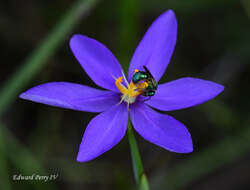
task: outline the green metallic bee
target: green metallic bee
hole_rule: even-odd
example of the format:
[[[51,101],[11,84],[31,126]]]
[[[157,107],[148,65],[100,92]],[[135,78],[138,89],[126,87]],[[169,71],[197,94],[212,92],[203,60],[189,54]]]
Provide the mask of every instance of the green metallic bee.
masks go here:
[[[142,94],[143,96],[150,97],[154,96],[157,89],[158,85],[156,81],[150,72],[147,68],[146,66],[143,66],[145,70],[146,71],[139,71],[135,73],[134,74],[132,78],[132,80],[134,84],[138,84],[138,83],[143,81],[147,83],[149,85],[145,88],[143,89],[139,89],[143,92]]]

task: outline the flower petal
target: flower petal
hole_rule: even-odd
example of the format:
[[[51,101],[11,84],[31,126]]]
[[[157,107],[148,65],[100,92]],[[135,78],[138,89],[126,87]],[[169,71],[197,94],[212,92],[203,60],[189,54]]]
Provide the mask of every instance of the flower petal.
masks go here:
[[[124,103],[123,103],[118,106],[116,105],[104,112],[100,114],[91,120],[86,129],[82,140],[77,158],[77,161],[81,162],[85,162],[93,159],[97,157],[105,152],[109,150],[118,143],[124,136],[126,132],[128,117],[128,113],[127,108]]]
[[[132,58],[129,69],[128,75],[129,80],[131,80],[133,74],[135,69],[143,70],[143,64],[148,68],[156,80],[159,81],[161,77],[164,73],[175,47],[177,35],[177,21],[174,13],[171,9],[165,12],[156,20],[154,22],[147,31],[137,48]]]
[[[188,153],[193,151],[192,139],[188,131],[184,125],[170,116],[163,114],[158,113],[147,106],[141,103],[136,103],[131,108],[131,115],[130,113],[131,120],[136,131],[143,137],[150,142],[155,144],[168,150],[179,153]]]
[[[53,106],[65,108],[82,111],[95,112],[101,112],[107,109],[118,102],[119,102],[119,95],[113,92],[109,91],[105,91],[96,89],[86,86],[78,84],[66,82],[52,82],[50,83],[46,83],[32,88],[21,94],[20,98],[40,103],[47,104]]]
[[[109,90],[118,91],[115,85],[115,80],[112,75],[116,78],[122,76],[122,69],[119,63],[115,57],[109,49],[99,42],[93,39],[87,37],[83,35],[77,35],[73,36],[70,41],[70,46],[72,51],[74,55],[90,78],[99,86]]]
[[[194,78],[186,77],[160,85],[159,85],[155,95],[150,100],[145,102],[147,104],[157,109],[165,111],[169,111],[186,108],[198,105],[207,101],[213,98],[223,91],[224,86],[210,81]]]

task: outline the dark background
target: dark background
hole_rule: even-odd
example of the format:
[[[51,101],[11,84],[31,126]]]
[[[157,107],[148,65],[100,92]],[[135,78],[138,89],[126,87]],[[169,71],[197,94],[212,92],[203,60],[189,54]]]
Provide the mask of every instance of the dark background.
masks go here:
[[[49,44],[44,57],[37,49],[46,43],[53,42],[54,37],[46,41],[48,37],[69,12],[70,7],[77,1],[65,0],[28,0],[24,1],[10,0],[6,1],[0,0],[0,49],[1,55],[0,82],[0,112],[1,116],[0,131],[0,189],[99,189],[106,190],[117,189],[121,190],[134,189],[135,186],[127,138],[123,139],[118,145],[95,160],[85,163],[76,163],[76,157],[83,133],[88,123],[96,114],[56,108],[19,99],[18,94],[36,85],[53,81],[66,81],[84,84],[95,87],[93,83],[82,69],[69,49],[69,38],[76,33],[85,34],[105,44],[116,56],[126,70],[134,50],[150,24],[163,12],[168,9],[174,9],[178,20],[178,39],[174,54],[166,72],[160,83],[187,76],[201,78],[214,81],[225,86],[224,92],[213,100],[209,102],[196,107],[168,113],[186,125],[192,135],[194,146],[194,152],[186,155],[169,152],[144,140],[138,135],[136,136],[139,146],[145,170],[152,190],[190,190],[209,190],[213,189],[226,190],[250,190],[250,119],[249,115],[250,97],[250,1],[226,0],[150,0],[146,1],[138,0],[94,0],[82,1],[83,10],[73,20],[77,20],[64,36],[63,30],[56,35],[59,39],[56,48],[49,49]],[[58,174],[58,179],[48,182],[31,180],[13,181],[14,174],[30,175],[35,174],[43,175]],[[70,25],[72,20],[64,25]],[[28,59],[33,56],[37,59]]]

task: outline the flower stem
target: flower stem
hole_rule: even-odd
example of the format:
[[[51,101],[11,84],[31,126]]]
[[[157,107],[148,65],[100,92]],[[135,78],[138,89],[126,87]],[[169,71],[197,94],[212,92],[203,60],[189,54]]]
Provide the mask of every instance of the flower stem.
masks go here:
[[[130,120],[128,123],[128,127],[127,132],[130,148],[132,160],[133,170],[135,179],[139,190],[149,190],[149,186],[148,183],[147,178],[143,170],[143,167],[139,151],[134,134],[131,124]]]

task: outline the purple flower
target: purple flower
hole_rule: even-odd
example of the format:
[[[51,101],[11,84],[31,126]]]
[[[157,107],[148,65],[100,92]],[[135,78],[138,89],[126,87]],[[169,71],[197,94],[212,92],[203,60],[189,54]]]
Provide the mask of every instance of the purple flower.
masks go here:
[[[92,80],[99,86],[107,90],[102,90],[96,89],[83,85],[66,82],[53,82],[40,85],[32,88],[20,95],[21,98],[41,103],[59,107],[82,111],[95,112],[102,112],[91,120],[86,129],[82,140],[77,158],[78,162],[83,162],[91,160],[97,157],[110,149],[118,143],[124,136],[126,131],[129,116],[135,129],[143,138],[153,143],[170,151],[181,153],[188,153],[193,151],[192,139],[188,131],[184,125],[170,116],[155,111],[151,107],[164,111],[169,111],[181,109],[201,104],[213,98],[223,91],[224,87],[213,82],[200,79],[187,77],[159,85],[155,95],[149,101],[142,101],[141,94],[138,86],[132,82],[128,83],[123,73],[122,67],[112,53],[102,44],[95,40],[82,35],[74,35],[70,41],[70,46],[73,53],[83,68]],[[149,28],[136,50],[131,61],[128,73],[128,81],[130,81],[136,69],[143,71],[143,66],[147,67],[158,82],[162,76],[169,62],[175,46],[177,33],[177,23],[175,15],[172,10],[168,10],[161,15]]]

